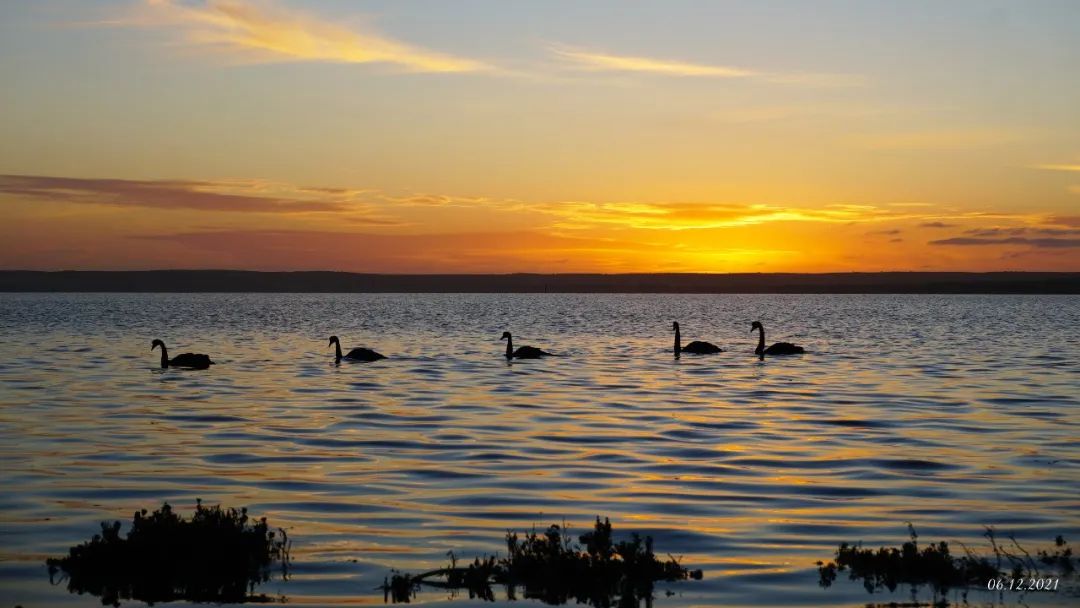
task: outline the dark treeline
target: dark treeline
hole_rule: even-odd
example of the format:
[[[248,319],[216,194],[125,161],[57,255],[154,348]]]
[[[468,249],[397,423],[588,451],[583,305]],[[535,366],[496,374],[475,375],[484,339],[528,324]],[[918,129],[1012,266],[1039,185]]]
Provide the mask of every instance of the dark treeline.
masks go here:
[[[368,274],[323,271],[273,272],[218,270],[163,270],[159,271],[0,271],[0,292],[279,292],[350,293],[355,292],[470,293],[839,293],[984,294],[1001,293],[1080,294],[1080,273],[1018,272],[965,273],[943,272],[899,272],[799,274],[790,273],[690,274]]]

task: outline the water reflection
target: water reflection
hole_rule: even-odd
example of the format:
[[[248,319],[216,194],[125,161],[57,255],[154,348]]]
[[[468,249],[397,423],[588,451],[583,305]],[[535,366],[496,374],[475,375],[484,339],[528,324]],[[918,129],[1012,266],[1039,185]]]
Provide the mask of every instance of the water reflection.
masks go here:
[[[1033,546],[1057,535],[1080,537],[1080,408],[1080,297],[395,295],[3,295],[0,305],[0,604],[53,605],[79,601],[45,585],[39,566],[107,519],[129,519],[132,506],[167,501],[188,513],[197,499],[244,506],[289,530],[303,531],[290,582],[270,581],[260,588],[298,603],[333,604],[372,592],[392,567],[418,573],[442,566],[448,549],[470,558],[495,552],[505,531],[560,521],[582,531],[602,513],[706,571],[705,580],[654,598],[657,605],[861,605],[867,599],[863,588],[818,590],[815,563],[849,538],[877,546],[894,540],[908,520],[936,539],[977,539],[988,524]],[[325,342],[330,334],[372,338],[391,358],[372,365],[333,366]],[[813,354],[758,362],[745,328],[756,318]],[[217,365],[206,371],[161,370],[145,345],[160,336],[177,352],[211,352]],[[710,357],[671,357],[673,318],[727,351]],[[505,363],[503,345],[495,339],[512,326],[516,343],[557,346],[560,357]]]
[[[180,516],[167,504],[152,513],[137,511],[129,528],[122,537],[120,522],[101,523],[101,532],[87,542],[71,547],[66,557],[47,559],[50,583],[65,583],[69,592],[81,595],[86,593],[100,597],[102,604],[120,605],[120,600],[138,600],[149,604],[176,601],[230,603],[284,601],[284,596],[275,600],[264,594],[255,594],[255,587],[270,580],[272,564],[280,563],[282,577],[287,577],[290,542],[284,530],[271,531],[265,519],[250,521],[246,510],[205,507],[199,502],[190,520]]]
[[[651,606],[655,583],[663,581],[671,582],[702,578],[702,571],[688,569],[673,557],[658,558],[654,552],[652,538],[632,533],[628,540],[616,541],[610,520],[598,517],[591,531],[581,535],[577,544],[562,526],[551,525],[542,533],[528,532],[521,539],[515,531],[506,533],[506,556],[489,555],[459,567],[452,551],[450,566],[416,575],[395,572],[384,584],[384,602],[409,603],[423,586],[467,591],[470,597],[495,602],[494,585],[503,587],[507,602],[517,599],[519,588],[524,597],[557,606],[571,602],[602,608],[638,606],[643,602]]]

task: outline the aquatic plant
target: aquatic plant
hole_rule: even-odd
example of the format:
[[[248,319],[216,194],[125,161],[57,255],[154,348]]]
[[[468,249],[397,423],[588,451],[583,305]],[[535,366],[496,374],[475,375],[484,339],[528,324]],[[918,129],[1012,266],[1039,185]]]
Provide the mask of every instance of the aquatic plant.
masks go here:
[[[1040,562],[1049,567],[1056,568],[1063,574],[1071,574],[1075,573],[1077,564],[1074,564],[1072,549],[1068,545],[1067,541],[1059,534],[1055,539],[1055,549],[1051,550],[1039,550],[1037,553]]]
[[[507,550],[505,558],[494,555],[476,559],[465,567],[459,567],[452,552],[450,566],[416,575],[396,572],[383,584],[384,600],[396,602],[409,602],[422,585],[457,590],[467,590],[470,597],[494,601],[493,585],[504,585],[508,600],[515,600],[519,587],[526,598],[537,599],[549,604],[562,604],[573,601],[603,608],[610,606],[637,606],[641,599],[651,598],[655,582],[702,578],[701,570],[688,570],[671,555],[666,561],[656,558],[651,538],[632,534],[629,540],[614,542],[611,521],[597,517],[592,531],[579,536],[577,545],[564,527],[551,525],[542,533],[530,532],[520,538],[516,532],[508,532],[505,538]]]
[[[145,509],[135,513],[126,537],[121,537],[121,522],[101,522],[101,532],[85,543],[71,547],[66,557],[47,559],[51,580],[61,573],[67,577],[69,592],[98,595],[103,603],[118,606],[121,599],[142,601],[149,604],[178,600],[198,602],[221,602],[272,601],[266,595],[254,595],[254,586],[269,579],[271,565],[276,561],[287,567],[290,542],[284,530],[272,531],[264,518],[252,520],[245,509],[224,509],[219,506],[204,507],[200,499],[190,520],[179,516],[167,502],[160,509],[148,514]]]
[[[861,544],[840,543],[834,560],[827,563],[817,561],[820,587],[830,587],[839,573],[847,571],[851,580],[861,580],[868,593],[885,588],[894,592],[898,585],[905,584],[915,587],[929,585],[935,592],[942,593],[952,588],[988,585],[989,581],[1002,578],[1015,579],[1043,576],[1049,574],[1040,570],[1039,563],[1050,573],[1066,575],[1076,572],[1071,549],[1061,535],[1055,539],[1055,549],[1038,551],[1036,560],[1010,535],[1013,550],[998,541],[995,530],[988,526],[984,535],[990,543],[993,556],[980,556],[961,544],[964,554],[960,556],[951,555],[949,544],[943,541],[920,547],[915,527],[908,523],[910,540],[899,547],[864,548]]]

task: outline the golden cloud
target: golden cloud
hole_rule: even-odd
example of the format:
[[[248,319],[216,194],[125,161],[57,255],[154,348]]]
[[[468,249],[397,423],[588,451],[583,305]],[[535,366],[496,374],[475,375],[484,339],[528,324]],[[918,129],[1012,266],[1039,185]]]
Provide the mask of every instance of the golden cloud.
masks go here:
[[[626,228],[672,230],[708,229],[754,225],[771,222],[823,222],[846,223],[904,219],[908,216],[866,205],[837,204],[819,208],[782,207],[756,204],[650,203],[621,202],[604,203],[578,201],[542,205],[537,208],[560,218],[560,227],[579,227],[592,224],[618,225]]]
[[[553,45],[549,50],[558,57],[571,63],[580,69],[603,71],[620,71],[643,72],[677,76],[700,76],[730,78],[742,78],[757,75],[754,71],[734,67],[718,66],[632,56],[623,56]]]
[[[1031,168],[1045,170],[1071,172],[1080,172],[1080,164],[1042,164],[1040,165],[1035,165]]]
[[[862,79],[857,76],[846,74],[806,73],[780,73],[759,71],[738,67],[697,63],[675,60],[616,54],[561,45],[549,46],[550,52],[572,68],[589,71],[644,73],[665,76],[723,78],[750,78],[780,84],[792,84],[849,86],[861,83]]]
[[[141,11],[114,24],[178,29],[189,43],[223,52],[242,59],[256,61],[313,61],[341,63],[393,65],[410,72],[473,72],[489,69],[486,64],[474,60],[431,51],[399,41],[374,31],[355,30],[302,13],[248,0],[209,0],[196,4],[179,3],[174,0],[146,0]]]

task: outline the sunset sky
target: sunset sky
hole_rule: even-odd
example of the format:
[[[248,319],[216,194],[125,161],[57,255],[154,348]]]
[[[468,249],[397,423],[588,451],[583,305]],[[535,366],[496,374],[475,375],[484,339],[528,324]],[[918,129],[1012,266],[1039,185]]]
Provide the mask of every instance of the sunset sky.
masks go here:
[[[0,269],[151,269],[156,268],[317,269],[371,272],[733,272],[885,270],[1080,270],[1080,1],[731,2],[298,0],[41,0],[0,5]]]

